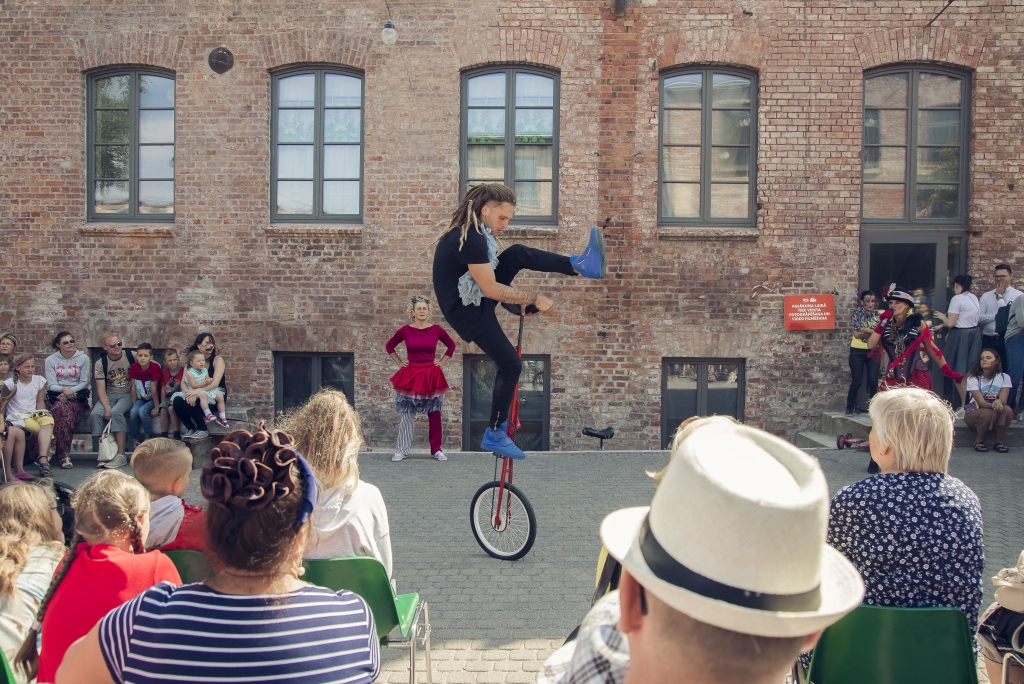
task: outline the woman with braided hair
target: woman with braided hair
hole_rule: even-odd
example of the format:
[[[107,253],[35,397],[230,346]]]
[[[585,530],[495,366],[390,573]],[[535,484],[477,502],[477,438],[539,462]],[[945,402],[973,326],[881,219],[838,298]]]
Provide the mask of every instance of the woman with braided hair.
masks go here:
[[[132,477],[118,471],[104,470],[90,477],[73,495],[72,506],[75,511],[75,535],[69,545],[69,551],[53,578],[40,604],[35,623],[21,646],[14,663],[29,680],[36,676],[38,683],[54,682],[58,669],[69,647],[88,632],[107,612],[159,582],[168,581],[180,584],[180,576],[169,558],[158,551],[144,552],[143,543],[148,533],[150,504],[149,495],[142,485]],[[41,629],[41,651],[36,647]]]
[[[522,361],[497,320],[494,309],[498,303],[516,312],[524,306],[527,314],[550,311],[554,305],[551,299],[537,293],[520,290],[510,286],[516,275],[523,270],[599,279],[604,277],[607,269],[603,234],[596,226],[591,229],[589,243],[580,255],[565,256],[516,244],[501,252],[495,236],[505,230],[515,211],[516,197],[512,190],[500,183],[485,183],[470,187],[453,213],[447,227],[437,239],[433,265],[433,283],[439,307],[446,320],[464,341],[475,343],[497,366],[488,428],[484,433],[481,448],[506,457],[522,459],[526,456],[506,434],[509,409],[522,368]]]

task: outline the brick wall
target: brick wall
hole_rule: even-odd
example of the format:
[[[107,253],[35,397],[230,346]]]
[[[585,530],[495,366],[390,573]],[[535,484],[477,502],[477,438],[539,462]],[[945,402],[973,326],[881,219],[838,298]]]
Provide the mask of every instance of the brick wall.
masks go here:
[[[840,321],[854,303],[858,271],[862,78],[866,68],[903,61],[932,61],[973,70],[969,266],[985,288],[996,260],[1024,266],[1019,243],[1022,85],[1022,9],[992,0],[955,3],[931,28],[923,28],[942,3],[775,0],[629,0],[625,17],[614,17],[611,0],[562,0],[391,2],[400,42],[389,49],[378,39],[386,14],[383,2],[188,3],[171,0],[120,4],[43,1],[0,5],[0,245],[3,267],[0,324],[41,354],[56,330],[71,329],[83,346],[96,345],[107,330],[119,331],[130,344],[185,347],[199,330],[213,331],[228,362],[232,400],[273,412],[273,351],[352,351],[356,359],[356,403],[373,449],[392,447],[396,427],[383,342],[402,324],[408,295],[431,292],[428,245],[457,200],[460,70],[489,63],[524,62],[548,66],[561,72],[560,215],[556,232],[519,230],[516,241],[569,253],[582,245],[589,224],[606,222],[611,271],[605,282],[530,277],[523,284],[555,296],[556,314],[527,325],[526,351],[552,355],[551,444],[554,449],[588,447],[578,428],[616,426],[615,448],[658,447],[662,356],[747,358],[746,420],[781,435],[814,425],[821,410],[845,393],[847,335],[840,332],[784,332],[781,294],[837,290]],[[759,73],[757,228],[716,233],[658,228],[657,219],[658,70],[687,63],[737,64]],[[269,69],[307,61],[345,65],[365,70],[365,220],[360,226],[269,224]],[[176,220],[173,225],[88,223],[85,219],[85,71],[115,64],[153,65],[176,71]],[[448,366],[453,392],[445,409],[446,447],[461,444],[461,363]],[[206,66],[205,55],[220,45],[235,53],[235,68],[218,76]]]

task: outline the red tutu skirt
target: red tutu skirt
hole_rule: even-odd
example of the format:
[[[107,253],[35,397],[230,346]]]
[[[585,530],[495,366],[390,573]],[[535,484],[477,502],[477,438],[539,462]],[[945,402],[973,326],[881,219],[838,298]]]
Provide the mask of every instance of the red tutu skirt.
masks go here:
[[[391,382],[396,392],[404,396],[415,398],[431,398],[442,395],[450,388],[441,368],[430,361],[429,363],[412,363],[398,370],[391,378]]]
[[[909,380],[895,378],[888,376],[884,378],[879,388],[879,391],[884,391],[888,389],[893,389],[911,386],[927,390],[932,390],[932,382],[930,373],[926,371],[917,370],[912,372]]]

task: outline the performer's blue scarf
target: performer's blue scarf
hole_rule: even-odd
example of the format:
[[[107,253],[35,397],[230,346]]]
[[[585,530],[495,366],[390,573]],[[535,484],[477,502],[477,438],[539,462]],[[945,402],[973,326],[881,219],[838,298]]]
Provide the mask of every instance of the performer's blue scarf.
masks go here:
[[[481,289],[468,271],[459,279],[459,292],[463,305],[467,306],[471,305],[480,306],[483,296]],[[498,265],[498,245],[490,230],[486,226],[482,226],[482,232],[487,242],[488,250],[488,259],[492,267],[496,269]]]

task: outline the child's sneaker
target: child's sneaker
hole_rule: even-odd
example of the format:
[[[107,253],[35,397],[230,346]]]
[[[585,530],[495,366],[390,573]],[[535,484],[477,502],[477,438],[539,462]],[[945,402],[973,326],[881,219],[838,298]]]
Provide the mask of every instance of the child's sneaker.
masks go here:
[[[398,462],[405,459],[408,456],[397,452],[392,456],[392,461],[394,462]]]
[[[204,415],[204,419],[207,423],[212,422],[216,420],[213,414],[207,411]]]
[[[224,414],[219,414],[216,418],[216,422],[220,425],[225,428],[229,428],[229,423]]]
[[[447,457],[442,450],[439,450],[433,454],[433,458],[439,461],[446,461]]]

